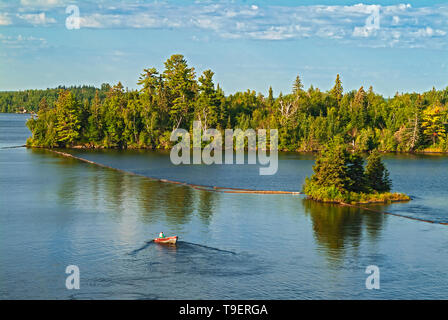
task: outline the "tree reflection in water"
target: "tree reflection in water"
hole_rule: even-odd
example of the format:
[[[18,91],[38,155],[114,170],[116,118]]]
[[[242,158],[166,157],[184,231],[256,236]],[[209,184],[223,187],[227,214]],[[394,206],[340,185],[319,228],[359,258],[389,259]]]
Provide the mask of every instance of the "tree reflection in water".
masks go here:
[[[191,187],[160,182],[143,177],[85,164],[75,159],[63,158],[50,152],[42,151],[48,156],[52,156],[60,170],[65,171],[60,176],[57,198],[60,203],[88,208],[90,211],[107,212],[115,219],[121,219],[124,213],[131,211],[138,214],[143,223],[155,223],[162,218],[170,225],[174,226],[189,223],[193,214],[197,212],[202,222],[206,224],[210,223],[219,195],[214,192],[196,190]],[[41,149],[32,152],[42,152]]]
[[[368,212],[359,208],[342,206],[335,204],[322,203],[311,200],[304,199],[303,202],[306,214],[310,216],[312,222],[315,237],[319,244],[327,249],[326,251],[330,258],[338,258],[349,248],[358,249],[363,233],[364,229],[367,234],[372,240],[376,240],[386,220],[387,216],[379,213]]]

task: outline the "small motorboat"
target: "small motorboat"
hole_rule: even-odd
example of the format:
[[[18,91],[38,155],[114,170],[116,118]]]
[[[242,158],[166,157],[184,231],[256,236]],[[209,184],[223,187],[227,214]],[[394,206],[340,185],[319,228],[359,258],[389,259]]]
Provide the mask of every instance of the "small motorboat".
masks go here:
[[[155,243],[166,244],[176,244],[177,240],[178,240],[178,236],[171,236],[173,237],[156,238],[154,240]]]

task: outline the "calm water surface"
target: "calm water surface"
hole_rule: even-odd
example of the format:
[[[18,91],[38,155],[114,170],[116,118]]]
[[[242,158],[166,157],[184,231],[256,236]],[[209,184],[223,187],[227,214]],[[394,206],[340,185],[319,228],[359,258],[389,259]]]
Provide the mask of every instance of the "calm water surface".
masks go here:
[[[439,299],[448,297],[448,227],[363,211],[359,209],[319,204],[305,200],[303,196],[216,193],[196,190],[189,187],[156,182],[145,178],[98,167],[58,156],[46,151],[7,147],[23,145],[29,133],[24,125],[27,115],[0,114],[0,299],[114,299],[343,299]],[[172,166],[167,153],[148,151],[70,151],[91,160],[147,176],[207,185],[264,189],[299,190],[305,176],[310,175],[313,159],[311,155],[281,154],[278,175],[259,177],[257,166]],[[412,202],[375,208],[390,212],[448,223],[448,156],[428,156],[390,155],[385,158],[396,190],[408,193],[415,198]],[[81,289],[72,291],[65,289],[65,267],[72,264],[79,266],[81,273]],[[381,290],[366,290],[365,285],[365,268],[375,264],[381,269]],[[176,247],[164,247],[148,242],[160,232],[179,235],[180,241]]]

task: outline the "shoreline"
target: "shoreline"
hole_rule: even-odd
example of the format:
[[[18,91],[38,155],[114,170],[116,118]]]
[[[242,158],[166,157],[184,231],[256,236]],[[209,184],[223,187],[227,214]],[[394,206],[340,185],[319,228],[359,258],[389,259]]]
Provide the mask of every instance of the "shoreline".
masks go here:
[[[24,145],[28,148],[39,148],[51,150],[56,149],[65,150],[143,150],[164,151],[168,151],[171,149],[165,148],[139,147],[132,147],[134,146],[124,148],[114,147],[92,146],[81,145],[77,145],[69,147],[48,147],[42,146]],[[391,151],[377,150],[381,153],[386,154],[394,154],[417,155],[448,155],[448,151],[395,151]],[[307,154],[315,154],[319,152],[319,150],[307,151],[301,150],[289,151],[291,150],[278,149],[279,152],[287,153],[291,153],[300,154],[298,153]],[[268,148],[263,151],[270,151]],[[192,146],[189,150],[193,150]],[[222,150],[226,150],[224,147]],[[361,153],[366,153],[365,151]]]
[[[398,199],[378,200],[364,201],[348,203],[342,201],[338,201],[334,200],[335,201],[326,201],[322,200],[314,199],[308,196],[307,195],[307,199],[313,201],[321,203],[331,204],[335,204],[345,206],[367,205],[389,204],[396,203],[402,203],[409,202],[413,199],[410,196],[409,199]]]

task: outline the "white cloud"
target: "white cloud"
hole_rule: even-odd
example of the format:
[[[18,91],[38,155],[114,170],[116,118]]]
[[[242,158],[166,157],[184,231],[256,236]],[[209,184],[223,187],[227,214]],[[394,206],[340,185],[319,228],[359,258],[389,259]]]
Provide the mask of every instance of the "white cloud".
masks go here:
[[[116,1],[108,5],[103,2],[86,1],[81,8],[81,28],[151,28],[190,29],[197,32],[197,40],[210,36],[238,39],[283,40],[313,37],[334,39],[363,46],[413,46],[417,43],[423,46],[448,46],[446,36],[448,32],[448,6],[413,7],[406,3],[386,6],[362,4],[348,5],[300,5],[294,6],[239,4],[235,1],[197,1],[182,5],[174,5],[164,1],[149,3]],[[11,13],[0,15],[0,23],[15,24],[19,20],[36,25],[45,25],[57,23],[54,19],[48,17],[34,10],[22,12],[11,21]],[[25,9],[27,5],[42,6],[38,11],[44,11],[55,16],[56,9],[52,8],[63,4],[67,0],[20,0]],[[64,22],[61,18],[58,27]],[[376,14],[380,19],[373,19]]]
[[[441,36],[445,36],[447,33],[445,31],[437,29],[435,30],[430,27],[426,27],[426,28],[419,29],[413,33],[415,36],[420,37],[426,37]]]
[[[295,33],[295,28],[291,26],[287,27],[281,26],[272,26],[266,30],[260,31],[248,32],[249,36],[254,39],[265,40],[280,40],[293,38]]]
[[[21,49],[25,48],[30,49],[42,48],[47,46],[47,41],[45,40],[47,39],[30,36],[24,36],[20,35],[16,36],[7,36],[0,34],[0,43],[5,47],[15,49]]]
[[[367,5],[360,3],[361,4],[357,4],[350,6],[345,6],[341,7],[336,5],[334,9],[333,7],[333,11],[341,11],[346,13],[359,14],[366,14],[364,15],[370,14],[376,10],[378,10],[382,7],[379,5]]]
[[[12,24],[12,20],[11,19],[7,13],[0,13],[0,26],[6,26]]]
[[[214,21],[213,19],[207,18],[200,18],[198,19],[194,19],[192,20],[193,24],[200,28],[213,30],[217,30],[219,29],[219,25],[218,21]]]
[[[60,0],[20,0],[20,4],[23,6],[28,7],[49,7],[60,6],[64,5],[64,1]]]
[[[97,14],[93,14],[89,16],[80,16],[80,25],[81,27],[92,28],[104,28],[109,27],[120,26],[121,24],[121,19],[120,15],[107,15]]]
[[[400,19],[399,16],[393,16],[392,21],[392,25],[396,25],[395,26],[399,24],[400,23]]]
[[[54,23],[56,23],[56,19],[47,17],[45,12],[40,12],[42,13],[34,14],[17,14],[17,17],[21,19],[26,21],[28,23],[34,25],[44,25]]]
[[[355,27],[352,34],[353,37],[362,37],[366,38],[377,35],[377,33],[379,29],[373,28],[369,26],[364,26],[362,27]]]

